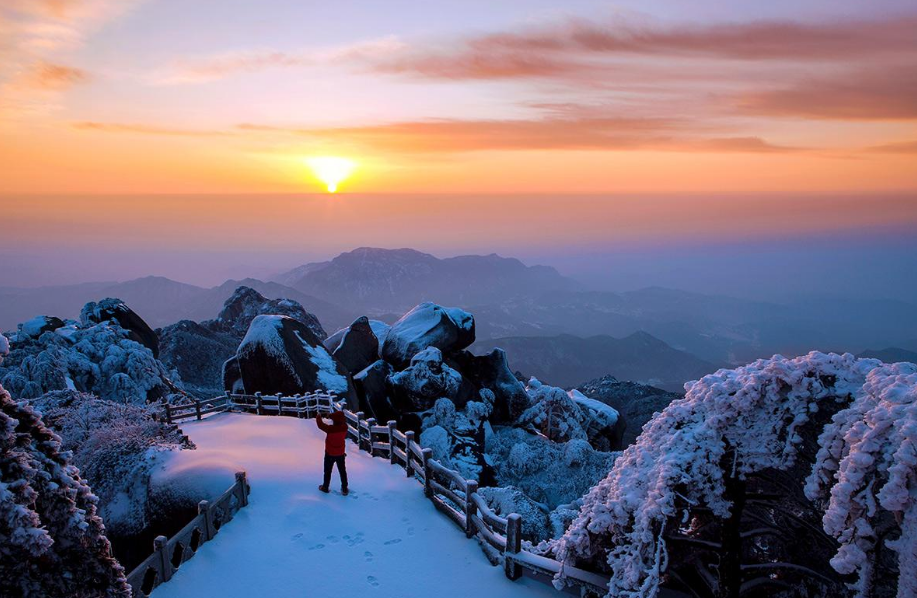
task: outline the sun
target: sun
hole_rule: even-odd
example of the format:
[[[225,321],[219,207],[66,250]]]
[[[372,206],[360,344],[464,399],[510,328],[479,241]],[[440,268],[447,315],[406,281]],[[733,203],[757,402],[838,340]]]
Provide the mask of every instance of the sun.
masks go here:
[[[327,156],[306,158],[305,162],[311,169],[316,177],[325,184],[329,193],[335,193],[340,183],[347,179],[356,167],[356,163],[349,159],[341,157]]]

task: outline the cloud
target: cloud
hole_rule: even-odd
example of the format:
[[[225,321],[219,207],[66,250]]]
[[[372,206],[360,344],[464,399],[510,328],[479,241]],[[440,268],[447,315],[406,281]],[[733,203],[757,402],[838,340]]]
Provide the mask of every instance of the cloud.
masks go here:
[[[917,140],[913,141],[899,142],[888,143],[870,147],[865,150],[868,152],[874,153],[895,154],[917,154]]]
[[[232,131],[193,129],[182,129],[131,123],[109,123],[89,121],[71,123],[72,128],[77,130],[95,132],[162,136],[177,137],[216,137],[233,135]]]
[[[471,79],[518,78],[570,75],[597,66],[595,59],[647,57],[663,57],[667,59],[717,59],[751,61],[778,61],[795,62],[860,60],[885,56],[917,55],[917,16],[852,22],[803,23],[787,21],[762,21],[705,25],[681,25],[639,24],[623,21],[604,23],[572,19],[558,25],[480,35],[457,40],[445,45],[430,44],[423,47],[415,47],[397,56],[376,60],[374,66],[378,71],[401,73],[430,78]]]
[[[394,35],[381,38],[363,41],[341,46],[297,52],[287,52],[272,50],[250,50],[231,52],[211,56],[180,60],[155,72],[148,78],[148,82],[155,85],[177,85],[202,83],[221,79],[243,73],[249,73],[278,68],[297,68],[365,61],[372,57],[378,58],[387,54],[400,51],[404,46]]]
[[[849,120],[896,120],[917,119],[917,68],[907,67],[845,72],[831,77],[811,77],[786,87],[753,92],[740,95],[736,100],[741,111],[750,114],[769,116]]]
[[[48,90],[59,90],[66,89],[89,80],[89,74],[82,69],[42,61],[36,64],[22,79],[22,84],[35,89]]]

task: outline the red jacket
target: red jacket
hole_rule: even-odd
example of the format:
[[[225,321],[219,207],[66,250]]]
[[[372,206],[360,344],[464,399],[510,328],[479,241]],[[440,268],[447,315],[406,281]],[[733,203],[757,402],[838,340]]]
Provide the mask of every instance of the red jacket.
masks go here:
[[[346,454],[345,447],[347,432],[347,425],[345,419],[344,413],[340,411],[334,411],[328,417],[332,420],[332,425],[329,425],[324,422],[322,416],[318,415],[315,419],[317,426],[327,434],[325,441],[325,451],[328,456],[341,456]]]

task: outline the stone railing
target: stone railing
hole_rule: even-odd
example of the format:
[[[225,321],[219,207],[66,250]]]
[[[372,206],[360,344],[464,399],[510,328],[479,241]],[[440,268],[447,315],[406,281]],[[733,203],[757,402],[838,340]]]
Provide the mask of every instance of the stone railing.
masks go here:
[[[214,538],[223,525],[230,521],[238,510],[248,504],[249,487],[245,472],[236,472],[236,482],[213,503],[205,500],[199,503],[197,516],[171,538],[159,535],[154,541],[154,552],[126,576],[135,598],[147,598],[157,586],[170,580],[175,572],[194,555],[202,544]]]

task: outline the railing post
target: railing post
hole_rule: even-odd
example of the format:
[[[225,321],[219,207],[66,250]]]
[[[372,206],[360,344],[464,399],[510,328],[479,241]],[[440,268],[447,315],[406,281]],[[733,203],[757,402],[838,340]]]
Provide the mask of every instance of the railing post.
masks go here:
[[[256,411],[257,415],[263,415],[263,402],[262,395],[260,391],[255,393],[256,401]]]
[[[212,539],[216,532],[213,524],[209,501],[205,500],[201,500],[198,505],[198,511],[204,520],[202,541],[208,541]]]
[[[202,419],[201,406],[201,401],[196,399],[195,403],[195,407],[196,417],[199,422]]]
[[[411,457],[412,453],[411,449],[411,445],[414,440],[414,431],[406,431],[405,434],[405,448],[406,460],[405,465],[406,473],[406,477],[411,478],[413,475],[413,470]]]
[[[465,515],[466,521],[465,532],[467,538],[471,538],[475,535],[476,529],[472,517],[477,514],[477,507],[475,503],[472,499],[472,495],[476,494],[478,487],[478,482],[475,480],[466,480],[465,505]]]
[[[422,459],[424,475],[424,493],[427,498],[432,498],[433,494],[431,483],[432,473],[432,469],[430,465],[430,461],[432,458],[432,449],[428,448],[424,448],[422,451]]]
[[[283,402],[282,397],[283,397],[282,393],[277,393],[276,395],[278,406],[278,416],[281,416],[283,412]]]
[[[366,449],[370,454],[371,456],[375,456],[374,453],[372,438],[373,435],[372,428],[377,423],[375,418],[369,418],[366,420],[367,428],[367,434]]]
[[[355,414],[357,417],[357,422],[356,426],[357,438],[358,449],[363,450],[363,445],[362,424],[364,417],[364,413],[361,411]]]
[[[248,494],[247,475],[245,471],[240,471],[235,473],[236,484],[239,489],[239,498],[241,506],[248,506]]]
[[[389,448],[389,455],[391,464],[397,464],[397,457],[395,451],[395,431],[397,423],[393,420],[389,420],[387,423],[388,428]]]
[[[226,405],[226,411],[231,412],[233,407],[231,391],[227,390],[225,391]]]
[[[161,578],[164,583],[170,580],[172,576],[172,571],[170,559],[170,555],[167,554],[167,547],[168,537],[160,535],[154,539],[154,553],[159,555],[159,563]]]
[[[165,415],[166,423],[171,424],[172,424],[171,408],[169,404],[167,402],[164,406],[165,410]]]
[[[521,548],[521,515],[514,513],[510,513],[507,517],[506,549],[504,555],[504,561],[505,573],[508,578],[512,580],[520,579],[522,572],[521,568],[516,561],[509,556],[520,552]]]

